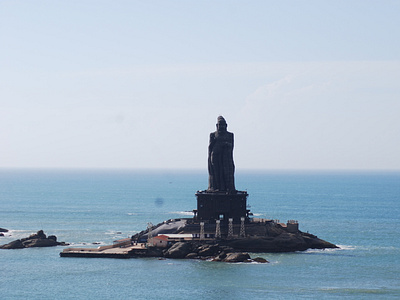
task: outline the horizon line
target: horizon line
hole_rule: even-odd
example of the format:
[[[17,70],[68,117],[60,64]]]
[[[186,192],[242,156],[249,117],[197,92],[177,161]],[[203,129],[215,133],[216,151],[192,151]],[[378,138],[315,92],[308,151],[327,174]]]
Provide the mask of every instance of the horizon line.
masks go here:
[[[116,172],[197,172],[201,172],[208,173],[207,168],[150,168],[152,167],[144,168],[137,168],[129,167],[131,168],[105,167],[0,167],[0,171],[51,171],[80,172],[78,171],[86,172],[90,171],[107,172],[105,171]],[[246,173],[252,172],[253,173],[400,173],[400,169],[374,169],[340,168],[312,168],[308,169],[284,168],[270,168],[272,169],[264,168],[245,168],[237,169],[236,167],[235,174]]]

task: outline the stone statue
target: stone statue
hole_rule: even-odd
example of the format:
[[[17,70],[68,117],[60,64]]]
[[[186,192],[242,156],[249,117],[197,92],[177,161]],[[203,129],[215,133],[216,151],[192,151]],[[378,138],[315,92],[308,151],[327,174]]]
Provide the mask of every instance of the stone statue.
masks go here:
[[[234,170],[235,168],[233,158],[234,137],[233,133],[227,131],[227,124],[225,120],[222,116],[219,116],[216,123],[217,131],[210,134],[210,140],[208,152],[208,161],[209,181],[208,192],[220,192],[235,193],[236,191],[234,181]]]

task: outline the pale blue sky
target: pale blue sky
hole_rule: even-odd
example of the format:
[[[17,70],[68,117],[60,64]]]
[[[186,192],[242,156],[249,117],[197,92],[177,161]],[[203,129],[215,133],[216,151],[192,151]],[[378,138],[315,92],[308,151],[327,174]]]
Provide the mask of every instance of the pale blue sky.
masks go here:
[[[313,169],[400,170],[400,1],[122,1],[36,1],[0,0],[0,168],[155,168],[206,169],[209,132],[214,131],[217,116],[221,114],[226,118],[229,130],[235,133],[235,159],[237,170],[254,169]]]

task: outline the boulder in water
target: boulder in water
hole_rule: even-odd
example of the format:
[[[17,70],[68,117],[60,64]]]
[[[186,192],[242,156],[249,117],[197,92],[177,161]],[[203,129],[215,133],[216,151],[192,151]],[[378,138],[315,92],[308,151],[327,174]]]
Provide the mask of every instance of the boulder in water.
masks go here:
[[[46,247],[57,246],[58,244],[57,242],[52,239],[50,239],[46,238],[48,239],[30,239],[23,242],[24,247],[28,248],[31,247]]]
[[[17,240],[13,241],[7,244],[0,246],[0,249],[20,249],[25,248],[25,247],[22,242],[21,240]]]
[[[244,252],[239,252],[241,253],[228,253],[224,259],[221,261],[228,262],[243,262],[248,261],[251,259],[249,254]]]
[[[268,263],[270,262],[265,259],[261,257],[257,257],[251,260],[258,263]]]
[[[165,257],[170,258],[185,258],[188,254],[192,252],[192,248],[190,243],[181,242],[177,242],[179,243],[176,243],[167,250],[166,251],[164,254]]]
[[[41,230],[36,233],[29,236],[29,237],[18,240],[13,241],[7,244],[0,246],[0,249],[17,249],[35,247],[48,247],[60,245],[67,245],[63,242],[57,242],[57,237],[53,235],[52,235],[48,237],[44,234],[43,230]]]

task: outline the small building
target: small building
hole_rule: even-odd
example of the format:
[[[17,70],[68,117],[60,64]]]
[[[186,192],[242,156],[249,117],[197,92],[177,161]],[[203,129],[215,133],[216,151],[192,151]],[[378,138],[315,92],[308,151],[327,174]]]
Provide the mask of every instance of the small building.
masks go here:
[[[169,241],[167,236],[165,235],[157,235],[149,240],[149,242],[148,242],[150,246],[159,247],[160,247],[164,248],[168,246],[168,241]]]
[[[193,240],[193,234],[164,234],[168,239],[168,241],[174,242],[181,241],[188,241]]]
[[[299,225],[297,220],[288,220],[287,223],[287,231],[291,233],[295,233],[299,231]]]

